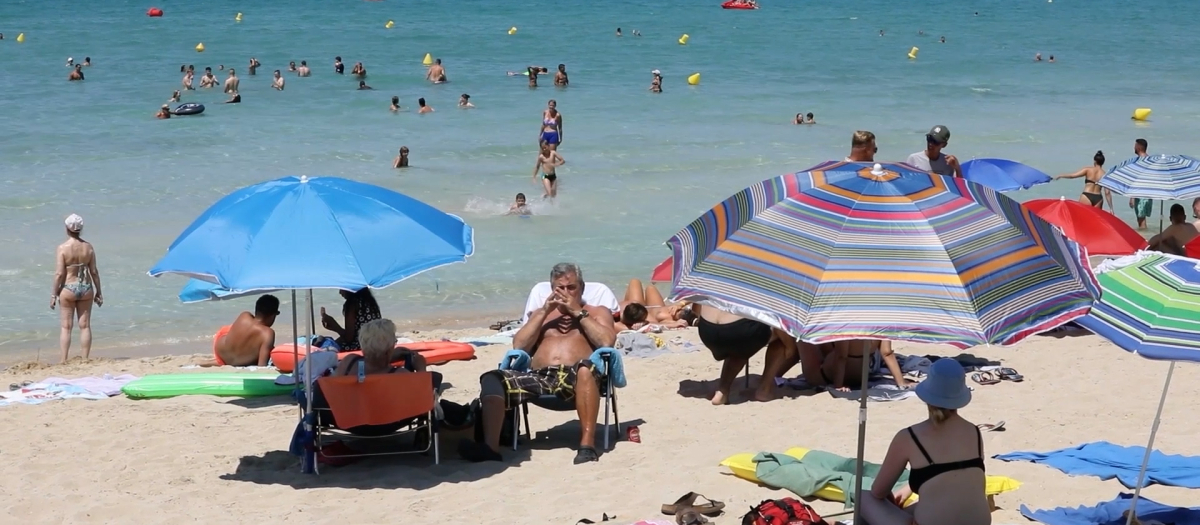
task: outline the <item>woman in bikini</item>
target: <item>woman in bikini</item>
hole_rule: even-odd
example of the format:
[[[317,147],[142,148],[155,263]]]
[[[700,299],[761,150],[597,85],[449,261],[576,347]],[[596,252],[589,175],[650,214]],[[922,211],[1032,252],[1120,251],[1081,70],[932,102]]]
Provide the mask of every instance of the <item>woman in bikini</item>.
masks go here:
[[[68,360],[74,321],[78,318],[83,358],[89,358],[92,341],[92,333],[90,323],[92,305],[102,306],[103,300],[94,249],[91,244],[81,238],[83,220],[79,215],[73,214],[65,219],[67,240],[56,249],[56,269],[52,292],[51,310],[59,306],[60,320],[60,346],[62,363]]]
[[[1079,202],[1096,208],[1103,209],[1105,199],[1112,208],[1111,192],[1106,188],[1102,188],[1099,184],[1105,174],[1103,167],[1105,160],[1102,151],[1097,151],[1093,158],[1094,162],[1092,166],[1085,167],[1074,173],[1055,176],[1054,180],[1063,179],[1085,178],[1084,187]]]
[[[696,317],[691,311],[689,303],[681,301],[667,305],[663,297],[653,284],[643,286],[642,282],[635,278],[629,282],[623,299],[620,303],[621,309],[619,314],[614,315],[617,330],[638,330],[649,324],[658,325],[665,329],[684,328],[695,322]]]
[[[848,340],[822,345],[823,355],[821,365],[821,375],[825,385],[843,392],[860,389],[864,381],[862,374],[863,359],[876,359],[876,354],[880,357],[900,389],[909,388],[909,383],[904,379],[902,371],[896,358],[890,341],[866,340]],[[868,366],[874,369],[877,362]]]
[[[539,140],[540,143],[549,145],[551,150],[556,151],[558,146],[562,141],[562,115],[556,110],[556,100],[549,100],[548,107],[544,110],[542,124],[540,129]]]
[[[916,387],[916,395],[928,405],[928,419],[898,432],[893,439],[869,494],[864,494],[860,507],[863,519],[873,525],[991,525],[990,507],[985,494],[985,467],[981,433],[978,427],[957,413],[971,401],[971,393],[965,382],[965,372],[961,365],[952,359],[940,359],[932,365],[926,379]],[[909,484],[893,492],[894,486],[905,469],[911,467]],[[920,503],[903,508],[903,504],[914,493],[920,496]]]

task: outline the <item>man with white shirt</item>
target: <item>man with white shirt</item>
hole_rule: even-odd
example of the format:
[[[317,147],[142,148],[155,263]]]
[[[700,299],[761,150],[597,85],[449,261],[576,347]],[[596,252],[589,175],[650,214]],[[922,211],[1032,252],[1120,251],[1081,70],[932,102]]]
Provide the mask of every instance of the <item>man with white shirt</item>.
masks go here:
[[[925,150],[911,154],[906,162],[911,165],[922,170],[946,176],[962,177],[961,167],[956,157],[952,155],[947,155],[942,152],[943,148],[947,146],[950,136],[949,130],[944,126],[939,125],[933,127],[926,136],[927,146]]]

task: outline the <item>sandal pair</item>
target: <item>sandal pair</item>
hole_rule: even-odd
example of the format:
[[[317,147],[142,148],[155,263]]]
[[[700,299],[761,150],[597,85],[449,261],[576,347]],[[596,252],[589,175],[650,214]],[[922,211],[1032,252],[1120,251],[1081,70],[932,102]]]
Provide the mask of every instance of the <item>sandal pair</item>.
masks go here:
[[[1000,377],[995,373],[991,371],[982,371],[980,372],[976,372],[971,375],[972,380],[981,385],[990,385],[1000,383],[1001,381]]]

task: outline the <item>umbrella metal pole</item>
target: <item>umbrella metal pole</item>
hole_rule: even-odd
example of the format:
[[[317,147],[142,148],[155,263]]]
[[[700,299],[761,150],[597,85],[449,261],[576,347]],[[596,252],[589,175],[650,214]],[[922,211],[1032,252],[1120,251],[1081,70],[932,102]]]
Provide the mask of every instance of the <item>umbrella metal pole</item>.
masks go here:
[[[312,346],[312,340],[315,329],[311,314],[310,314],[306,346],[306,357],[311,355]],[[306,413],[312,413],[313,397],[313,393],[306,383],[305,387],[307,408]],[[305,361],[305,370],[304,379],[306,382],[312,377],[311,360],[306,358]],[[312,290],[308,289],[306,296],[306,307],[311,313],[313,308],[313,299]]]
[[[864,469],[865,443],[866,432],[868,391],[871,354],[865,354],[862,359],[862,380],[858,421],[858,431],[857,460],[855,470],[854,512],[853,519],[854,523],[862,523],[860,516],[860,511],[862,499],[862,488]]]
[[[1164,217],[1165,200],[1160,201],[1160,233],[1164,232],[1164,222],[1163,215]]]
[[[1131,503],[1131,507],[1127,518],[1126,525],[1132,525],[1136,515],[1136,508],[1151,455],[1153,444],[1160,424],[1161,416],[1165,403],[1176,362],[1172,361],[1169,368],[1160,400],[1157,410],[1139,474],[1138,480]]]
[[[293,326],[293,366],[294,394],[300,389],[299,376],[299,372],[296,363],[298,363],[298,350],[296,342],[298,339],[298,326],[297,297],[294,288],[291,292],[291,299]],[[303,410],[300,410],[300,418],[302,419],[304,414]]]

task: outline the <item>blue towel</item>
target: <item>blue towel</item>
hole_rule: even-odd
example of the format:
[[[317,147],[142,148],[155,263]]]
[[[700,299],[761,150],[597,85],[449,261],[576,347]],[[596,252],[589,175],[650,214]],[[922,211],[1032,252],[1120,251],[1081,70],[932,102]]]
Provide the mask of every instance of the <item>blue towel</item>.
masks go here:
[[[1101,503],[1093,507],[1083,507],[1073,508],[1061,507],[1050,510],[1031,511],[1027,506],[1021,504],[1020,511],[1026,518],[1050,525],[1124,525],[1127,521],[1121,515],[1130,508],[1132,494],[1122,493],[1112,501]],[[1155,520],[1164,523],[1178,525],[1200,525],[1200,507],[1189,508],[1171,507],[1140,497],[1137,504],[1137,518],[1142,521]]]
[[[601,374],[607,375],[615,388],[623,388],[628,384],[624,372],[621,352],[611,348],[600,348],[593,352],[589,359]],[[507,351],[499,365],[499,369],[503,370],[508,369],[520,371],[526,371],[530,369],[531,357],[527,352],[517,349]],[[607,370],[604,358],[605,354],[611,355],[612,370]]]
[[[1102,441],[1045,453],[1029,452],[1016,452],[994,456],[995,459],[1006,461],[1028,461],[1048,465],[1070,475],[1093,475],[1105,480],[1116,478],[1127,488],[1135,488],[1146,448],[1140,446],[1124,447]],[[1169,486],[1177,486],[1195,489],[1200,487],[1200,457],[1194,457],[1164,454],[1153,450],[1147,469],[1145,486],[1156,483]]]

